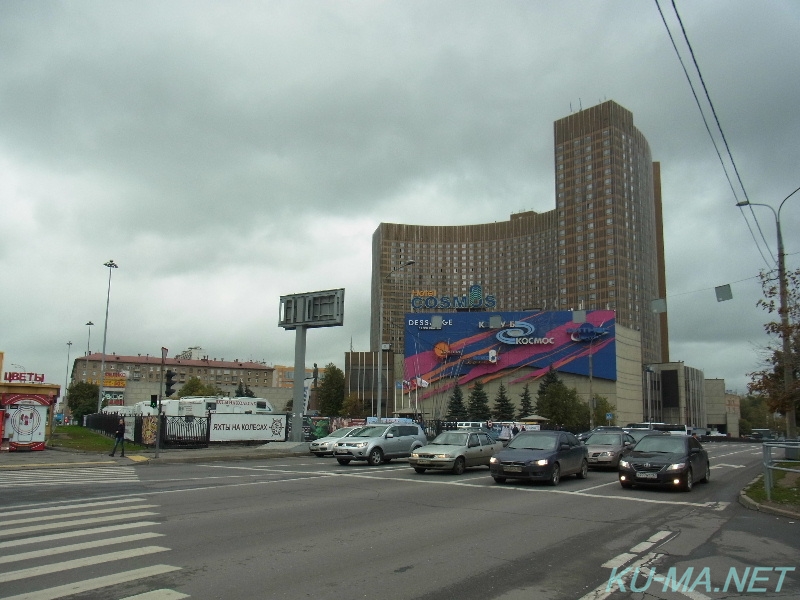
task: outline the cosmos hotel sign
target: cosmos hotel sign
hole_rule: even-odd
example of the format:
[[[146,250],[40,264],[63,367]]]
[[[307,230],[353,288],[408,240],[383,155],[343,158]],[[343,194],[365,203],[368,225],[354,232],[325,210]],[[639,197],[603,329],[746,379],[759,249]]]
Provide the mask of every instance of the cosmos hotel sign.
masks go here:
[[[413,290],[411,296],[411,305],[412,309],[432,309],[436,310],[482,308],[493,309],[497,304],[496,296],[490,295],[484,295],[482,286],[477,284],[470,287],[468,295],[458,296],[438,296],[435,290]]]

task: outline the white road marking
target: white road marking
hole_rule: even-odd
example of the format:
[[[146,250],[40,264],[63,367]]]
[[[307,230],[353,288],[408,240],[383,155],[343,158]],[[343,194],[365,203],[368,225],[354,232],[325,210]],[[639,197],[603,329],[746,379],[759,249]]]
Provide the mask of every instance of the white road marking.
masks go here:
[[[129,506],[115,506],[86,511],[70,513],[63,513],[45,516],[29,517],[4,521],[4,526],[13,525],[18,525],[28,523],[38,523],[44,521],[87,516],[101,514],[106,514],[125,511],[147,509],[154,508],[158,505],[146,504],[145,505]]]
[[[128,582],[180,570],[180,568],[167,565],[154,565],[154,566],[137,569],[82,581],[46,589],[3,598],[3,600],[51,600]]]
[[[160,589],[133,596],[129,596],[120,600],[178,600],[189,597],[188,595],[174,590],[164,589]]]
[[[143,540],[155,537],[161,537],[165,534],[150,532],[145,533],[134,534],[68,545],[46,548],[41,550],[25,552],[17,554],[7,554],[0,556],[0,564],[22,561],[78,551]]]
[[[60,511],[69,510],[71,504],[76,508],[87,508],[97,506],[108,506],[108,502],[92,502],[70,501],[33,505],[26,506],[37,506],[37,508],[22,509],[13,511],[13,515],[34,514],[41,514],[42,512],[59,510]],[[143,502],[144,498],[128,498],[119,499],[116,504]]]
[[[6,536],[7,537],[35,532],[45,530],[51,530],[57,528],[69,528],[82,525],[87,525],[95,523],[106,523],[112,520],[132,519],[156,516],[158,513],[147,511],[144,511],[135,513],[118,515],[108,515],[96,518],[80,519],[67,522],[42,524],[11,529],[0,529],[0,537]]]
[[[144,547],[76,559],[8,572],[0,574],[0,582],[6,582],[65,571],[118,560],[122,560],[154,553],[169,551],[169,548],[157,546],[146,546]]]
[[[61,540],[73,537],[81,537],[135,528],[156,526],[160,523],[153,521],[139,521],[137,522],[113,525],[90,529],[84,529],[72,531],[18,539],[4,542],[0,542],[0,549],[32,544]]]
[[[602,584],[579,599],[580,600],[603,600],[619,590],[615,588],[610,588],[610,580]],[[659,559],[663,555],[655,553],[650,553],[630,564],[628,575],[620,578],[627,582],[630,578],[630,576],[635,571],[637,567],[644,567]]]

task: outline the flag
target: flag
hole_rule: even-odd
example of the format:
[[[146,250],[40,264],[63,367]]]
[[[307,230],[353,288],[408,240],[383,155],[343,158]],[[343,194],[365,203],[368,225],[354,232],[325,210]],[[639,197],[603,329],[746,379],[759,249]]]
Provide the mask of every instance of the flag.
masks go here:
[[[429,382],[420,377],[416,377],[416,383],[418,387],[426,388],[429,386]]]

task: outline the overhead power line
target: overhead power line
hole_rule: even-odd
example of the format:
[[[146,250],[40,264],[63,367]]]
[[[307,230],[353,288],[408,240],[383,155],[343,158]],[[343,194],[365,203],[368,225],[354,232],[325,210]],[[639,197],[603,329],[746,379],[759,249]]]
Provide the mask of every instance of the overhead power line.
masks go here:
[[[748,204],[749,199],[719,119],[687,33],[677,8],[673,0],[671,4],[682,33],[683,38],[692,60],[692,64],[703,89],[703,94],[710,109],[718,133],[724,145],[724,153],[734,173],[736,184],[732,178],[725,160],[710,125],[702,102],[701,102],[691,76],[682,57],[658,0],[654,0],[674,50],[680,63],[704,123],[705,127],[714,147],[735,200],[739,204],[739,191]],[[766,257],[749,221],[745,215],[745,220],[754,242],[766,265],[770,268],[775,261]],[[767,241],[752,207],[746,204],[750,208],[750,212],[765,246],[769,248]]]

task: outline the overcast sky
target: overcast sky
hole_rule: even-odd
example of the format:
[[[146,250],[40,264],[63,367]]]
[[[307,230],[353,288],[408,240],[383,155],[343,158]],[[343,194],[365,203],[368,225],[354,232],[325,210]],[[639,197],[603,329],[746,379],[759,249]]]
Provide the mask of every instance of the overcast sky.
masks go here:
[[[724,171],[654,1],[432,1],[66,1],[0,2],[0,349],[7,354],[4,369],[45,373],[48,382],[65,383],[68,361],[85,354],[91,329],[91,351],[101,351],[109,271],[102,264],[113,258],[106,352],[159,355],[162,345],[173,355],[195,345],[211,357],[293,365],[295,334],[277,327],[280,295],[345,287],[345,326],[308,330],[306,363],[343,365],[346,350],[368,351],[371,237],[380,222],[451,225],[501,221],[518,211],[554,209],[553,122],[579,109],[612,99],[628,109],[661,164],[671,357],[726,381],[726,388],[745,393],[748,373],[760,368],[769,315],[759,308],[759,270],[776,265],[776,220],[768,208],[753,207],[768,246],[757,246]],[[800,4],[796,0],[675,2],[749,199],[776,206],[800,184]],[[787,201],[781,214],[789,269],[799,265],[800,192]],[[670,2],[659,0],[687,67],[692,64]],[[714,287],[732,283],[733,300],[717,303]]]

